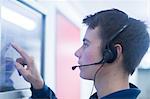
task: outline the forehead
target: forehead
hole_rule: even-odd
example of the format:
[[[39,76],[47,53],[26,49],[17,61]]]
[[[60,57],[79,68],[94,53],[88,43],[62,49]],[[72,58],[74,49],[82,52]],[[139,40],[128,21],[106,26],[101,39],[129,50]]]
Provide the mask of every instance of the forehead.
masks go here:
[[[101,41],[100,36],[100,29],[97,27],[96,27],[93,29],[88,27],[85,34],[84,39],[86,39],[90,41],[91,42],[100,42]]]

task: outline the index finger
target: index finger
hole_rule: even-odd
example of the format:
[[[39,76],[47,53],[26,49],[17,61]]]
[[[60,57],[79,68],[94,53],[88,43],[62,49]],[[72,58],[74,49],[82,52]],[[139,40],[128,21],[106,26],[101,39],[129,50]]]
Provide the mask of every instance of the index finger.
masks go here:
[[[19,46],[14,43],[11,43],[11,45],[23,58],[28,62],[27,60],[29,59],[29,55]]]

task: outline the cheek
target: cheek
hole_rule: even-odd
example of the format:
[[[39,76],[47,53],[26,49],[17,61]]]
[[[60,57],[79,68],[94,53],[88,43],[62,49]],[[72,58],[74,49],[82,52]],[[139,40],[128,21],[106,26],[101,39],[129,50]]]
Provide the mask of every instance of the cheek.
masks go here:
[[[82,58],[83,58],[84,62],[88,63],[92,63],[97,62],[100,60],[100,55],[101,57],[100,52],[98,48],[96,49],[88,48],[90,49],[85,50],[84,54]]]

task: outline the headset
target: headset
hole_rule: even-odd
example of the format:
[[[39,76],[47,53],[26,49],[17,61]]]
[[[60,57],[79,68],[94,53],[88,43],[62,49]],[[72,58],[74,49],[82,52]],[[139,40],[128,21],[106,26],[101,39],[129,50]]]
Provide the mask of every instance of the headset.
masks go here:
[[[103,58],[98,62],[89,64],[74,66],[73,65],[72,70],[75,70],[77,66],[78,67],[89,66],[94,65],[107,63],[111,63],[115,61],[117,57],[117,49],[113,46],[111,46],[111,42],[121,33],[123,32],[121,31],[124,31],[128,26],[128,22],[129,18],[127,14],[127,21],[125,25],[115,33],[114,34],[106,44],[106,46],[103,52]]]
[[[116,61],[117,55],[117,49],[113,46],[111,46],[110,42],[114,40],[121,32],[125,30],[125,28],[129,25],[125,24],[120,30],[116,32],[114,36],[112,36],[108,43],[107,43],[105,48],[103,52],[103,59],[102,59],[104,63],[112,63],[115,59]]]

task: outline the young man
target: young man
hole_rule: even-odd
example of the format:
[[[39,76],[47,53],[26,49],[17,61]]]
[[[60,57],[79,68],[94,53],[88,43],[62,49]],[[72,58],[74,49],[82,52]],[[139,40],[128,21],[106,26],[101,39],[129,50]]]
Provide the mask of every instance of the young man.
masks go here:
[[[78,62],[80,66],[78,66],[80,69],[80,76],[84,79],[93,80],[97,92],[90,97],[90,99],[136,99],[140,91],[137,87],[129,82],[129,75],[132,75],[135,69],[138,65],[146,52],[149,46],[149,37],[148,33],[146,29],[146,25],[142,22],[133,18],[128,17],[128,15],[121,11],[116,9],[111,9],[109,10],[105,10],[86,17],[83,21],[88,27],[85,35],[83,41],[83,45],[75,52],[75,56],[79,58]],[[17,59],[16,67],[26,80],[31,83],[32,98],[45,98],[56,99],[55,95],[50,88],[45,85],[43,80],[40,75],[37,71],[34,61],[31,57],[18,46],[14,44],[11,45],[21,54],[22,58]],[[24,63],[28,64],[25,70],[22,65]]]

